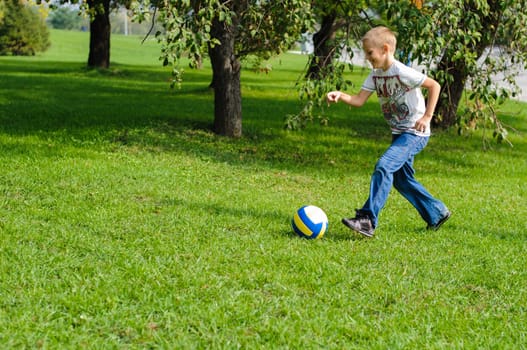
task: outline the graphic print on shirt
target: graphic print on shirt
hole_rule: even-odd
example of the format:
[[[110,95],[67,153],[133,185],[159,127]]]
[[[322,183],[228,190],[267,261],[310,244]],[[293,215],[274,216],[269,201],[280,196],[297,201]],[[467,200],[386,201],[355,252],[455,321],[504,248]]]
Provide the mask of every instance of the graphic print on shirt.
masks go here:
[[[392,76],[374,76],[373,79],[384,117],[393,127],[400,122],[408,118],[410,111],[406,102],[405,93],[410,90],[409,87],[402,83],[398,75]]]

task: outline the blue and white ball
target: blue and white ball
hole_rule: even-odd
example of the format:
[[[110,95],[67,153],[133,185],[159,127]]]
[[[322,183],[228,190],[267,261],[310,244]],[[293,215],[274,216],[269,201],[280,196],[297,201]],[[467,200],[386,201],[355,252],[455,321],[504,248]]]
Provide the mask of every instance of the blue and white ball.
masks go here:
[[[292,227],[295,233],[301,237],[309,239],[319,239],[323,237],[328,228],[328,219],[324,211],[318,207],[311,205],[306,205],[297,210],[292,219]]]

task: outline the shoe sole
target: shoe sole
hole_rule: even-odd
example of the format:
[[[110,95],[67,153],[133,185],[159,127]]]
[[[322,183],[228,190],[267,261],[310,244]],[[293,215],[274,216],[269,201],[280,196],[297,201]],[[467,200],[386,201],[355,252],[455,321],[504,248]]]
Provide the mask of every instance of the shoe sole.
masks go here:
[[[437,231],[451,216],[451,212],[449,210],[446,215],[434,226],[429,225],[427,228],[429,230]]]
[[[351,226],[347,224],[347,223],[344,218],[340,221],[347,227],[353,231],[361,234],[366,237],[371,238],[374,236],[374,235],[367,232],[361,230],[357,230]]]

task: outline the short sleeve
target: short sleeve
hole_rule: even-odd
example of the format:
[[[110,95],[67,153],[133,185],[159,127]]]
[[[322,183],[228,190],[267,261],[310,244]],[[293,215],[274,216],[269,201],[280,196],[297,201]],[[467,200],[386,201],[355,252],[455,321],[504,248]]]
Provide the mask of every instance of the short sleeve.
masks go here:
[[[364,82],[361,88],[364,90],[371,92],[377,91],[376,90],[376,89],[373,78],[373,72],[372,70]]]
[[[416,88],[421,86],[424,82],[427,77],[426,75],[412,68],[403,65],[399,65],[401,66],[399,67],[401,71],[400,78],[403,83],[404,84],[410,88]]]

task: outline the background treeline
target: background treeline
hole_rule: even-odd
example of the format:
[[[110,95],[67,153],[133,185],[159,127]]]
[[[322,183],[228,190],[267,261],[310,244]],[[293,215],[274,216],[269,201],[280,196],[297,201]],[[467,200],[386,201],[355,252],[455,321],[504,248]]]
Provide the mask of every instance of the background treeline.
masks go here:
[[[89,16],[85,13],[80,12],[77,7],[67,6],[62,6],[50,11],[47,21],[48,26],[55,29],[76,30],[84,31],[89,29]],[[152,22],[144,22],[142,23],[132,22],[131,12],[122,6],[121,8],[113,9],[110,14],[111,32],[126,35],[146,35],[150,30],[152,26]],[[161,27],[156,23],[152,31],[153,33]]]
[[[44,52],[50,44],[48,28],[85,31],[89,30],[89,23],[90,19],[88,14],[79,10],[78,6],[61,6],[51,9],[18,0],[0,0],[0,55],[4,56],[17,55],[34,55],[38,52]],[[112,33],[118,33],[128,35],[146,35],[150,30],[153,24],[148,22],[140,23],[132,22],[130,12],[124,8],[113,9],[110,15]],[[158,24],[152,29],[154,33],[159,29]]]

